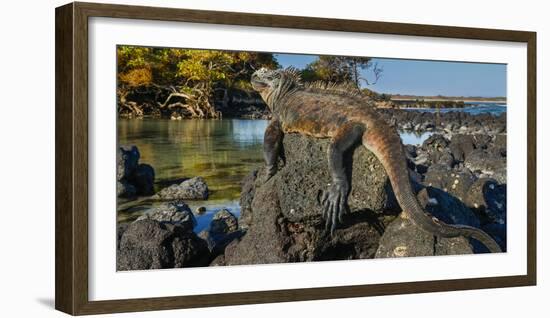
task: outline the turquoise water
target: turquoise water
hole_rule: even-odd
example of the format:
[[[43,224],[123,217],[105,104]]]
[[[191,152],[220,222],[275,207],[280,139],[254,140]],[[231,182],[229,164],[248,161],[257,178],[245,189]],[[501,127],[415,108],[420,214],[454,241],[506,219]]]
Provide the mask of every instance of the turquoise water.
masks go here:
[[[439,109],[440,113],[453,112],[463,112],[468,113],[474,115],[485,113],[489,113],[495,115],[499,115],[506,112],[507,106],[505,103],[478,103],[468,102],[464,104],[469,105],[463,108],[453,108]],[[403,108],[403,109],[412,111],[429,112],[437,112],[437,109],[433,108]]]

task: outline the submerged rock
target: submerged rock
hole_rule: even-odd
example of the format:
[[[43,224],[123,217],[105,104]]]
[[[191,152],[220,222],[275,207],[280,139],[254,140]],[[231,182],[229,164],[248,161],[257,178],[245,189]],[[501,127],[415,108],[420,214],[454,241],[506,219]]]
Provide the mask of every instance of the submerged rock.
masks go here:
[[[117,197],[123,197],[130,198],[139,195],[149,195],[154,193],[154,185],[155,173],[153,167],[147,164],[139,164],[140,154],[138,148],[135,146],[120,146],[117,150]]]
[[[132,175],[130,180],[132,181],[136,188],[137,194],[142,195],[150,195],[154,193],[154,185],[155,173],[153,167],[147,164],[139,164],[136,169]]]
[[[117,197],[125,197],[129,198],[133,197],[137,194],[137,190],[135,186],[125,180],[120,180],[122,181],[117,181]]]
[[[140,154],[136,146],[120,146],[117,150],[117,180],[119,181],[125,178],[130,178],[133,173],[138,165],[138,161],[140,157]]]
[[[196,177],[186,180],[179,184],[174,184],[168,187],[161,190],[153,196],[155,198],[161,200],[184,200],[188,199],[195,200],[207,200],[209,193],[208,186],[202,177]]]

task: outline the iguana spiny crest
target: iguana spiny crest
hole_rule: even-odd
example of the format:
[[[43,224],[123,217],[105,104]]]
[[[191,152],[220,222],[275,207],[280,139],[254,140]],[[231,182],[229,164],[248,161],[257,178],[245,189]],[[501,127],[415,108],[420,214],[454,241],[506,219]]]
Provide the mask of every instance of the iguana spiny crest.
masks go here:
[[[270,108],[284,95],[287,96],[300,89],[305,91],[328,94],[332,94],[350,98],[359,98],[365,101],[369,98],[364,96],[354,83],[349,82],[339,83],[328,82],[319,80],[311,82],[303,83],[299,70],[293,67],[289,67],[284,69],[272,70],[262,68],[254,73],[251,79],[251,83],[254,89],[259,92],[262,97],[268,104]]]

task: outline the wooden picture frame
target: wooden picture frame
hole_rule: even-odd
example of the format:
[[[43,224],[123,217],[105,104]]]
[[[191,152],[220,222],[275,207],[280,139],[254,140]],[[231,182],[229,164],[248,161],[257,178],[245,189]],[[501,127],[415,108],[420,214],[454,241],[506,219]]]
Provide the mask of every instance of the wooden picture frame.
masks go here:
[[[56,9],[56,207],[55,232],[56,238],[55,309],[75,315],[232,305],[386,295],[536,285],[536,33],[532,32],[411,24],[257,14],[230,12],[223,12],[74,2]],[[527,104],[528,109],[527,128],[527,233],[527,275],[381,284],[296,289],[136,299],[117,299],[102,301],[90,301],[88,295],[89,278],[88,273],[88,73],[88,21],[89,17],[101,17],[188,22],[281,28],[373,33],[398,35],[521,42],[527,44]]]

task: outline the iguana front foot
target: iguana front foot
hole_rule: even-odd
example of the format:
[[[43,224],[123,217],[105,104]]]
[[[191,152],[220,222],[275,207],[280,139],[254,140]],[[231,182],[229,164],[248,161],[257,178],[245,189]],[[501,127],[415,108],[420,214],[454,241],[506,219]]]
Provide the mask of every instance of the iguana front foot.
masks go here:
[[[338,224],[339,223],[343,223],[343,216],[348,210],[347,199],[347,195],[349,190],[347,184],[343,182],[344,183],[337,183],[329,184],[329,188],[323,195],[321,202],[322,207],[323,211],[323,217],[325,220],[325,228],[328,232],[329,228],[332,236]]]
[[[278,167],[278,160],[279,156],[286,164],[286,159],[282,148],[283,132],[279,122],[277,119],[272,119],[265,131],[264,136],[264,142],[263,147],[264,153],[264,157],[266,164],[266,171],[264,179],[264,183],[268,181],[277,173]]]

